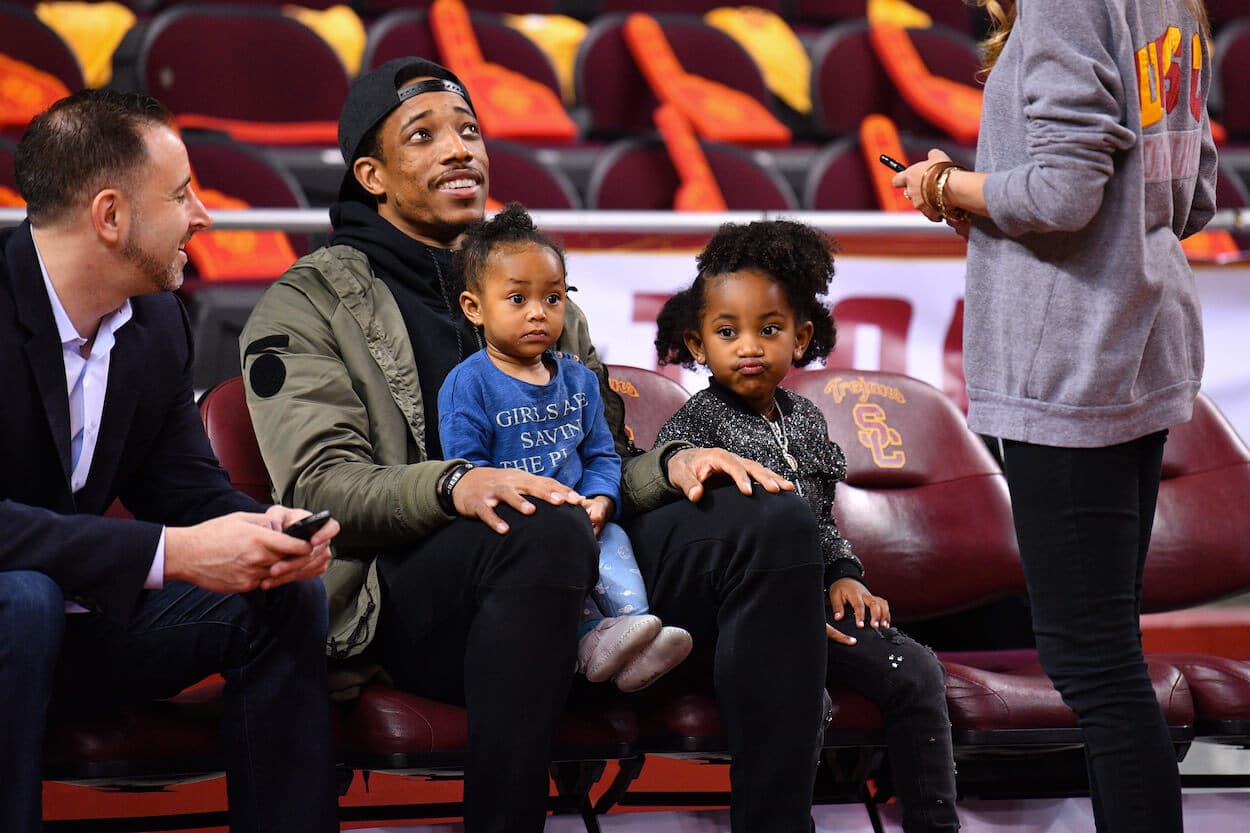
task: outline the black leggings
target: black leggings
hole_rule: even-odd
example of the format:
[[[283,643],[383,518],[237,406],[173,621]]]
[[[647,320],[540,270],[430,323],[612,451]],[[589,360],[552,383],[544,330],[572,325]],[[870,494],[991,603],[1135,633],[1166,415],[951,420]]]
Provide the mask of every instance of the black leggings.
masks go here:
[[[1005,442],[1005,465],[1032,611],[1033,625],[1042,664],[1064,700],[1076,712],[1083,735],[1096,826],[1099,833],[1176,833],[1182,829],[1179,773],[1172,743],[1144,663],[1139,622],[1143,573],[1158,493],[1166,432],[1105,448],[1070,449]]]

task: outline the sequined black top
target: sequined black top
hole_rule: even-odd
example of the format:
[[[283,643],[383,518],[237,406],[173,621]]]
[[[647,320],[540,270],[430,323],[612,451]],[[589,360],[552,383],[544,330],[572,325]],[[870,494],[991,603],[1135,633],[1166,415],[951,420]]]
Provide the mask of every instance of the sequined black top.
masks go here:
[[[767,420],[731,391],[711,381],[708,389],[697,393],[672,416],[660,430],[655,444],[682,439],[701,447],[717,447],[756,461],[793,481],[816,514],[825,566],[825,587],[846,576],[863,581],[863,566],[839,531],[832,510],[836,484],[846,479],[847,465],[843,450],[829,438],[826,419],[813,402],[782,388],[777,388],[776,399],[783,418],[784,434],[789,453],[797,463],[797,470],[785,460],[779,440]]]

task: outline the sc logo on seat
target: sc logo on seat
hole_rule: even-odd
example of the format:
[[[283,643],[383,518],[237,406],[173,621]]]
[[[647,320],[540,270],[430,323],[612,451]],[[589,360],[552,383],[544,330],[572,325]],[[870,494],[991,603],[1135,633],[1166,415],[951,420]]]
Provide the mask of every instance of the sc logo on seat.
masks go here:
[[[858,429],[857,436],[860,443],[871,452],[875,464],[880,468],[894,469],[903,467],[906,463],[906,454],[902,446],[902,439],[900,433],[888,425],[884,408],[879,404],[868,402],[862,402],[855,405],[852,410],[853,420]]]

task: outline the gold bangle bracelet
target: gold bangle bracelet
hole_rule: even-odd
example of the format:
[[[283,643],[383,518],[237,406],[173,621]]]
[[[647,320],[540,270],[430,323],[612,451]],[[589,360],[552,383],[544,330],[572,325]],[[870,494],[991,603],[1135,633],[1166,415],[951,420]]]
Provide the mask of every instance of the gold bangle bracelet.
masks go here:
[[[934,189],[936,200],[936,207],[940,215],[947,220],[958,223],[966,220],[968,215],[965,210],[955,207],[948,208],[945,203],[944,189],[951,173],[957,170],[966,170],[959,165],[952,165],[943,169],[935,178]]]
[[[930,165],[924,172],[921,183],[921,196],[927,207],[941,213],[938,207],[938,196],[936,190],[937,180],[947,171],[957,165],[951,160],[943,160]]]

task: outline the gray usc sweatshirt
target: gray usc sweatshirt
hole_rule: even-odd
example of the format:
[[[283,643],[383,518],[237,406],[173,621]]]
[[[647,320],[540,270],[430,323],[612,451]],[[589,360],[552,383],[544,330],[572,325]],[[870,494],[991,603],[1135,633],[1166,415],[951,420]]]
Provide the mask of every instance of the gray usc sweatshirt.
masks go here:
[[[1202,229],[1214,212],[1216,158],[1205,104],[1212,74],[1209,47],[1184,0],[1019,0],[1017,22],[986,84],[976,168],[988,174],[984,188],[990,219],[976,218],[969,241],[964,342],[970,426],[979,433],[1051,446],[1098,447],[1130,440],[1189,419],[1203,369],[1201,317],[1195,283],[1179,240]]]

